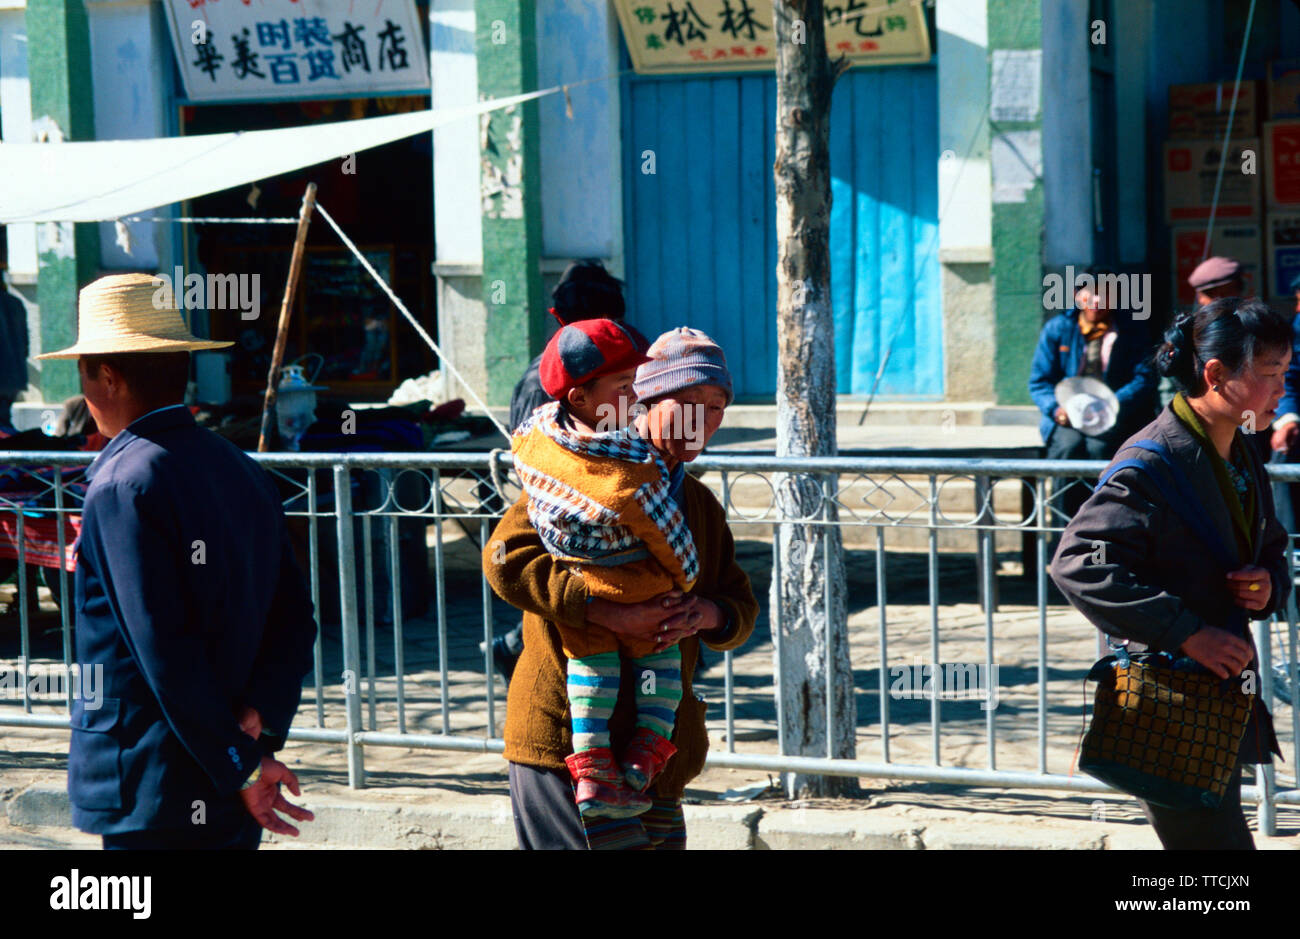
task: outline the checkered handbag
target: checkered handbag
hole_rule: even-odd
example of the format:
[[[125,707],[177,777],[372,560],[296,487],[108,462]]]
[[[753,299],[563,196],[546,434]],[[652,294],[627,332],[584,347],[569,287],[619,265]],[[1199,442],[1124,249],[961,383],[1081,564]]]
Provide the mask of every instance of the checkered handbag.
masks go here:
[[[1254,694],[1244,692],[1242,678],[1222,679],[1202,671],[1189,659],[1176,659],[1165,653],[1129,653],[1122,648],[1096,663],[1087,678],[1098,681],[1093,717],[1083,741],[1079,769],[1117,789],[1157,805],[1175,809],[1213,809],[1219,806],[1236,765],[1239,748],[1253,710]]]
[[[1155,804],[1174,809],[1218,808],[1235,768],[1239,749],[1254,708],[1254,694],[1245,692],[1242,678],[1219,679],[1188,657],[1176,658],[1167,652],[1130,653],[1122,646],[1096,663],[1087,677],[1098,682],[1092,721],[1081,744],[1080,769],[1115,788]],[[1168,506],[1180,514],[1227,572],[1240,566],[1234,554],[1202,514],[1191,509],[1199,503],[1191,484],[1165,446],[1148,438],[1128,445],[1156,454],[1166,469],[1163,475],[1139,459],[1117,460],[1099,477],[1098,488],[1119,470],[1131,467],[1147,475],[1162,493]],[[1248,638],[1245,611],[1237,607],[1223,629]]]

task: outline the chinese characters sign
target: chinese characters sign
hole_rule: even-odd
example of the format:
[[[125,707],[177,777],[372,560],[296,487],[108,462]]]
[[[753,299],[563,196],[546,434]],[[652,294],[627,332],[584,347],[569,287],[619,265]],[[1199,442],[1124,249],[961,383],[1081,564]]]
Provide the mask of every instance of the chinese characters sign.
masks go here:
[[[640,73],[675,73],[712,70],[773,69],[776,57],[772,2],[768,0],[614,0],[635,70]],[[825,6],[827,48],[833,59],[846,54],[853,65],[878,65],[928,62],[931,56],[930,40],[923,7],[913,0],[828,0]]]
[[[277,98],[374,96],[414,92],[429,88],[428,59],[413,0],[378,0],[356,4],[355,0],[166,0],[174,47],[187,98],[193,101],[226,101]]]

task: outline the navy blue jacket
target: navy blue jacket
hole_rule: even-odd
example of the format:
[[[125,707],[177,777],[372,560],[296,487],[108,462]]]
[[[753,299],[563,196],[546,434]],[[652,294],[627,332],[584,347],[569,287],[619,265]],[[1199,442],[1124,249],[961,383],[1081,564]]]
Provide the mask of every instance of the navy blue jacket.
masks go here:
[[[188,828],[202,811],[205,825],[232,825],[245,812],[237,793],[268,747],[241,732],[236,716],[245,705],[259,710],[265,727],[284,739],[300,701],[302,681],[310,669],[316,629],[312,605],[291,549],[279,494],[267,473],[234,445],[197,425],[187,409],[179,405],[146,414],[114,437],[89,468],[75,581],[77,659],[81,669],[103,666],[102,701],[74,700],[68,782],[74,825],[91,833]]]
[[[1113,314],[1112,325],[1118,331],[1102,379],[1115,394],[1120,407],[1119,423],[1122,427],[1135,429],[1148,423],[1154,416],[1157,379],[1151,360],[1154,349],[1145,326],[1121,314]],[[1042,328],[1030,372],[1029,389],[1032,400],[1044,415],[1040,422],[1041,437],[1046,442],[1055,424],[1053,416],[1058,405],[1054,395],[1055,385],[1065,378],[1079,374],[1087,345],[1078,326],[1078,310],[1068,310],[1050,319]]]

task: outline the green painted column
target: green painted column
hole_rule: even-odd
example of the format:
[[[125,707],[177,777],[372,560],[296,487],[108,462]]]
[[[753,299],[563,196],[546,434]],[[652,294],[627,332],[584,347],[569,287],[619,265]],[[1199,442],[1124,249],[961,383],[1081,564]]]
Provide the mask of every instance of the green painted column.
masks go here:
[[[485,353],[489,405],[508,406],[513,387],[533,356],[542,348],[546,323],[540,264],[541,248],[539,126],[536,100],[484,114],[481,154],[483,297],[486,310]],[[487,100],[536,90],[535,3],[530,0],[476,0],[476,47],[479,97]]]
[[[1044,194],[1041,179],[1025,192],[1023,202],[994,202],[992,209],[992,232],[994,295],[994,318],[996,338],[994,393],[999,404],[1032,405],[1027,386],[1029,368],[1043,320],[1043,261]],[[988,42],[991,87],[994,50],[1029,50],[1042,48],[1041,0],[988,0]],[[991,137],[1018,131],[1042,133],[1041,110],[1036,120],[1028,122],[996,122],[991,128]]]
[[[95,139],[89,32],[84,0],[28,0],[26,14],[31,110],[34,130],[52,140],[85,141]],[[80,287],[94,278],[101,260],[97,224],[50,223],[37,226],[39,261],[37,300],[40,310],[41,349],[46,352],[75,343],[77,326],[77,296]],[[41,363],[40,391],[45,402],[58,402],[81,392],[75,361],[46,360]]]

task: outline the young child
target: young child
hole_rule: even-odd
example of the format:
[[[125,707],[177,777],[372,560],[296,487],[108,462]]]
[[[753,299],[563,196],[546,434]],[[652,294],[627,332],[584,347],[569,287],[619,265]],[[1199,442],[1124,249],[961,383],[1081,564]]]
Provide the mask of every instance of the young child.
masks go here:
[[[628,423],[636,366],[649,360],[641,344],[621,325],[607,319],[581,321],[564,327],[548,343],[539,366],[542,386],[556,401],[539,407],[516,431],[512,441],[516,470],[529,496],[528,515],[548,552],[582,576],[590,596],[623,603],[639,603],[676,588],[688,592],[698,575],[698,561],[693,538],[669,492],[669,472],[657,451]],[[584,816],[625,817],[641,814],[651,806],[645,791],[676,749],[670,740],[681,695],[680,650],[676,645],[656,654],[654,640],[632,640],[590,623],[581,629],[558,624],[567,664],[574,753],[566,761],[575,784],[577,805]],[[635,665],[637,718],[636,733],[616,763],[611,747],[608,723],[619,694],[622,648]]]

